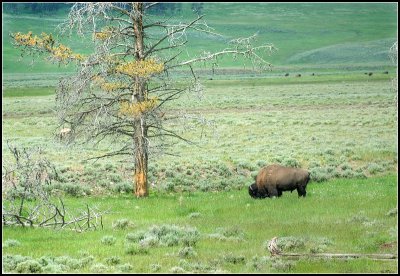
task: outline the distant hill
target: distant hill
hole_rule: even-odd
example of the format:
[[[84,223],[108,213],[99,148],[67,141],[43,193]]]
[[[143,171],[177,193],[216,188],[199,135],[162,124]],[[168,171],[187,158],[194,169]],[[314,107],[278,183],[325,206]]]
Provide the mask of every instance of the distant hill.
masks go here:
[[[186,21],[195,18],[196,14],[205,14],[205,21],[223,37],[200,33],[189,33],[188,54],[193,55],[205,50],[212,51],[223,49],[228,41],[234,38],[248,36],[258,33],[258,43],[273,43],[279,50],[271,56],[265,57],[276,66],[309,65],[386,64],[390,64],[387,54],[390,47],[397,38],[397,3],[174,3],[169,5],[163,4],[153,12],[153,16],[165,16],[176,22]],[[59,68],[44,61],[37,61],[34,67],[30,66],[32,59],[25,57],[20,60],[20,52],[11,45],[8,32],[26,32],[31,31],[39,34],[43,31],[57,33],[55,29],[67,16],[67,9],[63,6],[58,6],[57,12],[51,13],[46,12],[47,6],[39,6],[45,11],[34,13],[28,4],[20,4],[25,6],[16,11],[9,8],[3,10],[3,73],[13,73],[36,72],[41,73],[71,71],[73,68],[63,67]],[[69,41],[65,39],[67,44],[76,52],[90,53],[90,38],[87,41],[73,37]],[[231,59],[225,58],[221,61],[220,67],[241,67],[240,63],[234,63]]]

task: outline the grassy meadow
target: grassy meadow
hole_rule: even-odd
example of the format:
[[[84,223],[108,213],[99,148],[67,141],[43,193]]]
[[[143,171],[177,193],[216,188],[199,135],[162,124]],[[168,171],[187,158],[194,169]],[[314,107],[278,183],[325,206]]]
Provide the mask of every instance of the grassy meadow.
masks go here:
[[[47,188],[62,197],[67,209],[75,213],[89,205],[109,212],[103,216],[104,229],[80,233],[69,230],[13,227],[3,227],[2,242],[3,272],[9,273],[398,273],[398,260],[306,258],[291,260],[281,257],[271,257],[266,247],[268,241],[277,235],[279,247],[286,253],[325,253],[398,254],[398,130],[398,113],[392,81],[396,73],[387,56],[390,47],[396,39],[396,5],[389,3],[319,3],[241,3],[207,3],[203,8],[208,23],[226,36],[217,39],[202,35],[189,37],[188,55],[204,49],[217,50],[235,36],[250,35],[258,31],[260,42],[271,41],[280,50],[269,57],[274,64],[273,71],[260,73],[224,58],[215,73],[202,67],[196,68],[204,89],[202,94],[186,94],[166,107],[166,117],[184,113],[202,120],[202,124],[194,124],[189,120],[171,122],[166,126],[194,143],[176,142],[162,154],[151,147],[148,178],[151,186],[149,197],[138,199],[133,196],[132,185],[133,162],[130,158],[114,157],[96,161],[88,159],[118,148],[119,141],[105,140],[97,145],[63,144],[55,137],[59,131],[55,109],[55,90],[59,78],[73,72],[73,67],[59,67],[38,59],[32,66],[30,57],[19,58],[19,52],[9,43],[8,32],[52,32],[64,18],[64,13],[40,17],[29,14],[3,14],[2,165],[12,161],[6,141],[20,147],[41,148],[45,157],[54,164],[60,177]],[[306,198],[298,198],[297,192],[284,192],[281,198],[257,200],[250,197],[247,190],[261,167],[273,163],[309,169],[311,176]],[[189,3],[183,3],[181,15],[173,17],[178,21],[194,17]],[[73,37],[71,48],[89,52],[91,45]],[[178,70],[175,81],[183,81],[186,75]],[[8,192],[3,186],[2,199]]]
[[[41,229],[3,228],[3,245],[5,240],[17,240],[19,245],[11,247],[3,248],[3,254],[28,256],[40,263],[50,263],[42,267],[43,271],[100,272],[122,272],[126,269],[131,272],[143,273],[156,272],[196,272],[211,273],[220,272],[243,273],[270,273],[274,272],[309,273],[346,273],[397,272],[397,261],[374,261],[366,259],[348,260],[331,260],[303,259],[296,262],[271,258],[264,244],[274,236],[278,236],[285,252],[374,253],[394,253],[396,249],[397,234],[396,191],[396,175],[368,179],[334,180],[319,184],[309,184],[308,197],[299,199],[296,194],[286,193],[280,199],[266,200],[253,200],[244,190],[215,193],[196,192],[192,193],[153,194],[148,198],[136,201],[129,195],[98,198],[69,198],[65,200],[67,206],[79,208],[86,203],[98,205],[103,208],[110,208],[111,214],[104,216],[104,230],[80,234],[70,231],[57,231]],[[142,232],[164,227],[166,233],[173,226],[179,226],[181,230],[192,235],[193,243],[189,245],[179,242],[172,242],[168,245],[154,243],[144,246],[145,250],[130,252],[129,247]],[[128,224],[118,223],[127,220]],[[114,256],[114,264],[110,259]]]
[[[205,81],[204,97],[201,101],[193,96],[176,101],[166,112],[173,113],[185,110],[204,116],[210,124],[202,129],[187,130],[178,125],[170,126],[196,142],[196,146],[180,143],[168,150],[180,156],[158,155],[150,157],[149,179],[153,184],[149,198],[139,200],[132,197],[131,173],[132,167],[130,160],[110,159],[93,162],[82,160],[102,153],[111,146],[108,142],[101,144],[96,148],[65,146],[54,140],[53,133],[56,129],[53,88],[22,89],[18,88],[5,89],[3,101],[3,159],[9,156],[4,139],[10,139],[19,145],[30,147],[40,146],[45,149],[46,157],[56,164],[62,175],[62,181],[53,187],[62,190],[67,207],[74,209],[83,208],[87,203],[111,212],[104,216],[105,229],[81,234],[66,230],[58,231],[39,229],[3,228],[3,243],[15,245],[3,247],[3,263],[8,271],[25,272],[30,269],[38,269],[43,272],[202,272],[206,273],[223,272],[241,273],[274,272],[339,272],[368,273],[397,272],[397,261],[301,259],[297,261],[271,258],[264,244],[274,236],[278,236],[284,252],[319,253],[397,253],[397,152],[396,135],[397,111],[393,101],[394,95],[390,85],[390,76],[384,75],[371,79],[361,74],[347,81],[336,81],[325,75],[325,80],[306,77],[285,83],[285,77],[266,79]],[[255,200],[249,197],[246,189],[261,166],[276,163],[307,168],[312,172],[312,181],[309,185],[307,197],[299,199],[296,193],[286,193],[279,199]],[[157,243],[154,232],[160,228],[174,233],[178,230],[193,236],[194,242],[188,245],[183,242]],[[138,238],[144,232],[153,234],[138,243]],[[26,262],[40,265],[25,268]],[[122,221],[122,229],[112,227]],[[144,244],[139,250],[135,244]]]

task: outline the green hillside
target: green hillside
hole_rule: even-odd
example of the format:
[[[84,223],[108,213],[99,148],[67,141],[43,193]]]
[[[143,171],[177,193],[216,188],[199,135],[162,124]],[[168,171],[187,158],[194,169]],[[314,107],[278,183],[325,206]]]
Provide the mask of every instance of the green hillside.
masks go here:
[[[205,19],[208,25],[224,36],[217,36],[201,33],[189,33],[188,54],[192,55],[206,50],[211,51],[223,49],[230,39],[258,34],[258,43],[273,43],[279,50],[267,59],[277,66],[322,65],[377,64],[389,65],[387,54],[389,48],[397,38],[397,3],[202,3],[200,12],[205,15]],[[33,72],[40,73],[69,71],[73,68],[59,68],[46,62],[38,61],[32,68],[30,58],[20,59],[20,52],[12,47],[8,32],[26,32],[31,31],[35,33],[48,32],[57,33],[56,28],[65,19],[67,14],[61,11],[51,15],[37,15],[30,13],[3,13],[3,73],[22,73]],[[182,22],[195,18],[194,3],[176,3],[175,9],[178,4],[180,9],[159,11],[159,16],[171,17],[171,21]],[[90,52],[90,42],[74,36],[68,41],[64,40],[74,51],[86,53]],[[226,58],[221,61],[221,66],[238,67],[242,63],[235,63],[230,59]]]

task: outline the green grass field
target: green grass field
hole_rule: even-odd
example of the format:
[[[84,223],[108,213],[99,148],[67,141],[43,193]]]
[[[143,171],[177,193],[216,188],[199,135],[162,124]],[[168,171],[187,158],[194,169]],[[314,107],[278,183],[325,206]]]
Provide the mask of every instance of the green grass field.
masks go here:
[[[6,144],[8,140],[19,147],[44,149],[44,156],[56,166],[61,178],[49,187],[62,196],[68,210],[74,213],[89,205],[110,211],[103,218],[104,229],[82,233],[66,230],[12,227],[3,227],[3,272],[10,273],[224,273],[398,273],[398,260],[346,259],[342,260],[307,258],[295,260],[270,256],[265,243],[277,235],[280,248],[286,253],[321,253],[398,254],[398,248],[398,156],[398,113],[392,81],[397,71],[387,57],[388,49],[396,38],[396,5],[388,3],[317,4],[305,3],[260,3],[244,4],[208,3],[204,6],[207,22],[225,35],[224,40],[200,36],[190,37],[189,53],[203,49],[216,50],[230,38],[259,32],[261,42],[273,42],[280,50],[270,57],[275,66],[271,72],[257,73],[225,59],[214,75],[209,69],[197,68],[204,87],[203,95],[186,95],[166,106],[166,116],[173,116],[181,112],[203,118],[204,125],[192,124],[188,121],[172,122],[166,125],[196,145],[178,141],[165,151],[174,155],[150,153],[149,170],[150,196],[139,200],[132,195],[132,177],[133,163],[130,158],[115,157],[94,162],[85,160],[118,148],[119,141],[105,140],[98,145],[65,145],[55,138],[59,130],[55,108],[55,89],[59,78],[71,73],[73,68],[60,67],[40,61],[30,66],[31,59],[25,57],[19,61],[19,52],[8,43],[8,32],[50,32],[62,21],[63,13],[38,18],[31,14],[3,15],[3,41],[2,156],[3,166],[12,159]],[[281,198],[257,200],[250,198],[247,189],[262,166],[272,163],[302,167],[311,171],[311,181],[307,188],[307,198],[298,198],[297,193],[285,192]],[[173,18],[178,21],[193,17],[189,3],[184,3],[182,14]],[[72,48],[89,52],[88,45],[73,37]],[[176,72],[176,81],[184,81],[186,76],[184,72]],[[2,199],[7,195],[3,186]]]
[[[286,262],[280,265],[272,258],[268,258],[269,254],[265,247],[265,242],[275,236],[285,239],[290,239],[296,246],[288,247],[287,252],[309,253],[314,252],[345,253],[395,253],[397,249],[397,214],[392,214],[397,205],[396,190],[396,175],[390,175],[362,180],[357,179],[328,181],[321,184],[313,183],[309,185],[307,198],[298,198],[296,193],[285,193],[280,199],[256,200],[249,197],[246,190],[215,193],[184,193],[162,194],[152,193],[149,198],[137,200],[128,195],[99,198],[91,197],[82,199],[70,198],[65,199],[67,206],[79,208],[87,203],[99,205],[103,209],[110,208],[111,213],[104,217],[104,230],[80,234],[70,231],[56,231],[39,229],[3,228],[3,241],[10,239],[19,240],[20,246],[3,248],[3,254],[18,254],[38,259],[44,256],[67,256],[80,260],[84,252],[94,258],[90,264],[74,271],[85,272],[95,271],[97,263],[105,264],[107,258],[117,256],[122,264],[127,263],[132,264],[132,272],[144,273],[150,272],[155,265],[159,266],[158,272],[173,272],[174,268],[179,267],[189,272],[213,272],[222,271],[236,273],[270,272],[315,273],[366,273],[395,272],[397,268],[397,261],[372,261],[367,259],[335,261],[331,260],[305,260]],[[197,255],[178,255],[184,245],[149,247],[147,254],[128,255],[125,251],[128,234],[148,229],[156,225],[173,225],[195,228],[199,233],[199,240],[192,248]],[[113,229],[111,225],[119,219],[126,219],[134,224],[130,229]],[[101,241],[104,236],[113,236],[117,241],[112,245],[105,245]],[[119,271],[117,266],[107,266],[106,271],[111,272]]]

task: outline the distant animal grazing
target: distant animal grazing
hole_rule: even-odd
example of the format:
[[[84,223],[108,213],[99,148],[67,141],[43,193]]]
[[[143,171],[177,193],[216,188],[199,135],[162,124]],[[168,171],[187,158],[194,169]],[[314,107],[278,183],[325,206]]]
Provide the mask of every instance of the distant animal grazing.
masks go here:
[[[277,164],[273,164],[261,168],[256,178],[256,182],[249,186],[249,194],[254,198],[277,197],[281,196],[283,191],[292,191],[296,189],[300,198],[300,196],[306,197],[306,187],[310,179],[310,174],[307,170],[298,168],[285,167]]]
[[[296,74],[296,77],[301,77],[301,74]]]
[[[71,132],[71,129],[69,128],[64,128],[62,129],[61,129],[59,134],[60,140],[62,140],[66,138]]]
[[[310,74],[313,76],[315,76],[315,73]]]
[[[369,71],[368,76],[372,76],[373,74],[374,73],[370,72]]]
[[[287,73],[286,72],[285,77],[289,76],[289,73]]]
[[[389,72],[388,71],[384,71],[383,74],[389,74]]]

